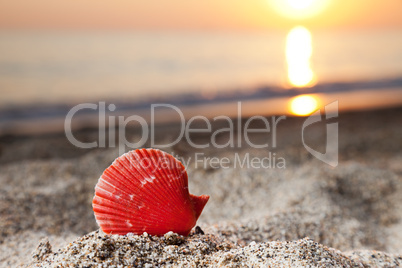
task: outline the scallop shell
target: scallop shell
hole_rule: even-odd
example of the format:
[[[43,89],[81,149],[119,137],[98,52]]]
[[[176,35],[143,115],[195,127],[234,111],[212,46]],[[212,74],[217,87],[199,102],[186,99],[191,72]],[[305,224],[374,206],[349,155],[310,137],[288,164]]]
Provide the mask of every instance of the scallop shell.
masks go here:
[[[106,234],[125,234],[129,233],[140,234],[146,232],[151,235],[161,236],[170,231],[183,235],[188,235],[194,226],[209,198],[207,195],[197,196],[190,194],[188,188],[188,177],[184,166],[172,156],[162,151],[155,149],[139,149],[126,153],[118,158],[104,171],[95,188],[95,194],[92,205],[97,223]]]

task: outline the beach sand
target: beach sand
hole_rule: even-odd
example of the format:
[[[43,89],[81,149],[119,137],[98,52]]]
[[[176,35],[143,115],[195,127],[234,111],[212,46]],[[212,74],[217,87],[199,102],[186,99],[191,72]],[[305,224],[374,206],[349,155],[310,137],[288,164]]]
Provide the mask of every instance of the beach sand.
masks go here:
[[[119,154],[118,148],[78,149],[66,140],[64,134],[19,137],[9,136],[0,138],[0,199],[0,266],[5,267],[27,266],[34,267],[52,267],[55,263],[67,267],[87,267],[92,264],[103,264],[106,268],[121,265],[144,267],[164,266],[201,267],[270,267],[371,267],[400,267],[402,263],[402,130],[402,107],[382,110],[341,113],[339,117],[339,165],[334,168],[311,156],[301,143],[300,130],[305,118],[287,118],[277,128],[276,148],[272,144],[272,137],[263,132],[252,135],[252,142],[261,144],[268,140],[270,148],[262,150],[252,149],[243,139],[241,147],[219,149],[211,148],[195,150],[185,141],[162,150],[190,160],[188,167],[190,193],[198,195],[207,194],[211,196],[197,224],[206,234],[191,234],[187,239],[171,233],[161,238],[144,235],[108,236],[99,231],[93,215],[91,203],[98,178]],[[236,157],[262,158],[270,156],[278,161],[282,157],[286,162],[286,169],[273,164],[269,168],[235,167]],[[312,148],[322,149],[325,142],[325,124],[316,124],[308,130],[306,141]],[[157,125],[158,144],[176,139],[178,130],[177,124]],[[208,157],[227,157],[231,162],[228,168],[214,168],[196,160],[196,153],[201,154],[204,160]],[[76,133],[80,140],[95,141],[98,134],[93,130],[81,130]],[[127,131],[127,139],[136,140],[141,132],[134,128]],[[210,141],[210,135],[196,135],[192,139],[200,144]],[[228,138],[225,133],[217,137],[223,144]],[[213,130],[222,127],[222,123],[215,123]],[[254,127],[262,127],[256,123]]]

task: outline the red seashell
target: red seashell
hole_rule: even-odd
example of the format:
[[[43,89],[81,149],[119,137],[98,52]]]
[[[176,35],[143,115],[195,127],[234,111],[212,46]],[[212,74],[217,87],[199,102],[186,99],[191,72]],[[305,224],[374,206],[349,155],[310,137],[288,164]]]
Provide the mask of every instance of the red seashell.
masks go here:
[[[106,234],[125,234],[130,233],[141,234],[145,232],[151,235],[161,236],[170,231],[183,235],[188,235],[194,226],[209,198],[207,195],[197,196],[190,194],[188,188],[188,177],[184,166],[171,155],[156,149],[139,149],[126,153],[118,158],[104,171],[95,188],[95,194],[92,204],[97,223]]]

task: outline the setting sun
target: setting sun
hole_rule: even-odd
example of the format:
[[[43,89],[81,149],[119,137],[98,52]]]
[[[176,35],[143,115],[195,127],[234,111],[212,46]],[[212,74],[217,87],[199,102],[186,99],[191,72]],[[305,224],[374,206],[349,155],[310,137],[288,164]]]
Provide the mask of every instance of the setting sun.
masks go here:
[[[283,1],[293,8],[301,10],[305,9],[311,6],[314,2],[314,0],[286,0],[288,1]]]
[[[270,0],[272,5],[278,13],[286,17],[293,19],[302,19],[312,17],[319,14],[321,12],[328,6],[330,0]]]
[[[300,116],[304,116],[309,115],[318,109],[318,102],[316,98],[310,95],[300,95],[291,99],[290,104],[290,110],[292,114]]]

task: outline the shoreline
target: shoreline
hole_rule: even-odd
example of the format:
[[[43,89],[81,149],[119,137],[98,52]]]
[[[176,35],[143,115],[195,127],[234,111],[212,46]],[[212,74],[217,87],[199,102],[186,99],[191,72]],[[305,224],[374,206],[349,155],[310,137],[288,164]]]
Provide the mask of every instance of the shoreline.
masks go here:
[[[275,115],[294,116],[289,108],[289,101],[294,97],[305,94],[313,96],[321,106],[335,101],[339,102],[339,111],[344,113],[356,111],[399,108],[402,104],[402,78],[397,77],[390,79],[381,79],[373,81],[364,81],[337,83],[319,84],[311,88],[294,88],[286,89],[270,86],[265,86],[247,90],[236,90],[219,94],[206,95],[201,93],[178,95],[171,97],[155,97],[151,99],[128,100],[122,101],[110,99],[99,101],[93,101],[51,104],[39,103],[26,106],[14,106],[0,108],[0,137],[6,135],[37,135],[63,132],[66,118],[70,113],[73,120],[71,127],[75,130],[98,127],[100,117],[108,119],[101,123],[107,127],[119,127],[125,124],[124,119],[133,115],[139,116],[148,122],[152,121],[157,124],[178,122],[182,118],[189,119],[195,116],[201,115],[210,119],[217,116],[240,117],[250,117],[256,115],[270,116]],[[237,107],[240,102],[243,110],[239,113]]]

